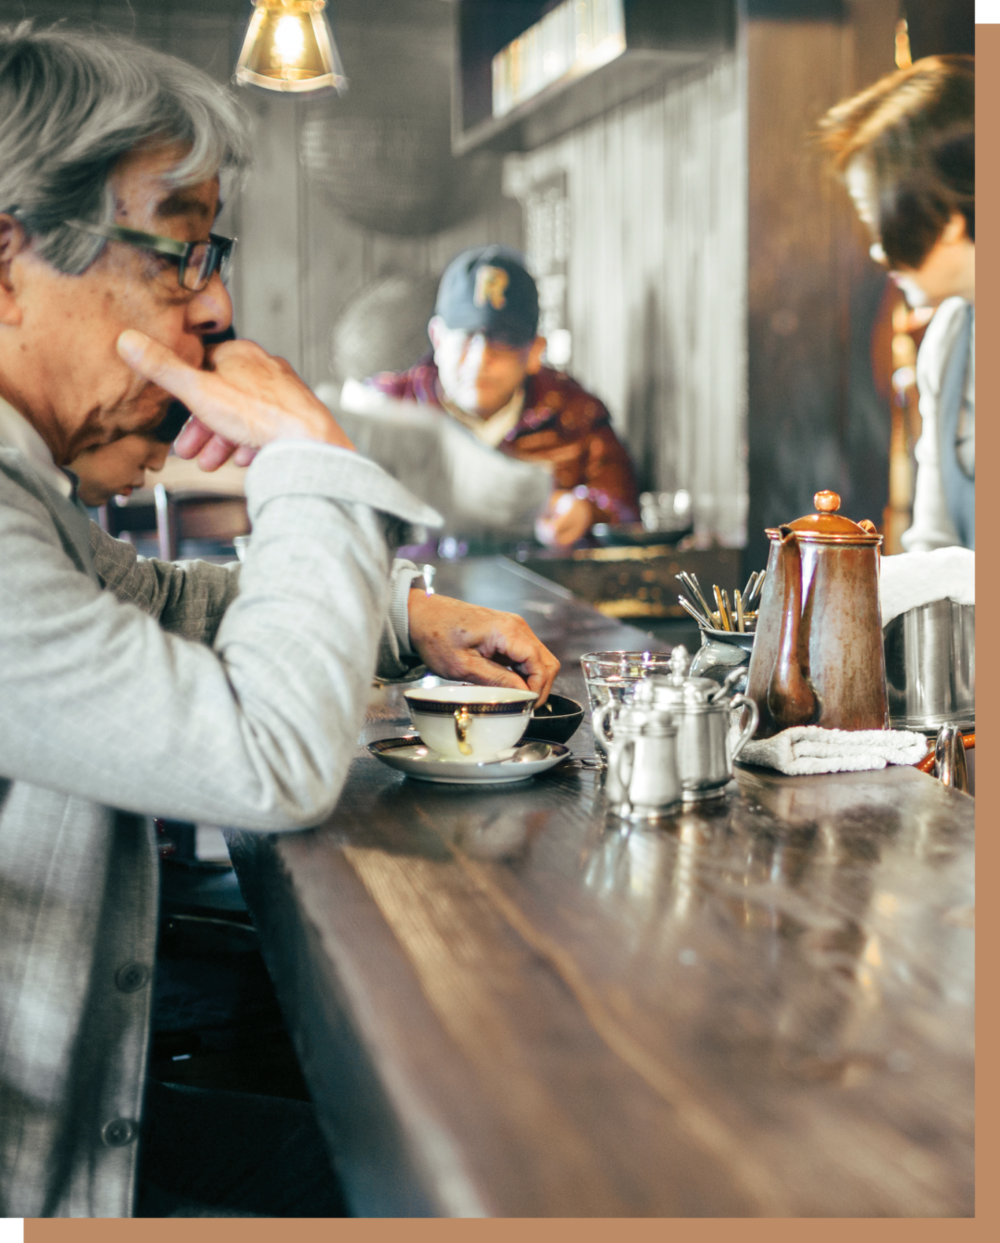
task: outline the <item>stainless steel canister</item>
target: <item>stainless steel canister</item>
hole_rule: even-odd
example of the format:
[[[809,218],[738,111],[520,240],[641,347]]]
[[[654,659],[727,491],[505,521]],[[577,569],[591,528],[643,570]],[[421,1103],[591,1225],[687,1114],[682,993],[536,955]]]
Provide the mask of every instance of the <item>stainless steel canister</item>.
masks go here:
[[[975,725],[975,606],[945,599],[919,606],[896,617],[883,629],[890,723],[894,727],[935,733],[943,724],[952,724],[966,730]]]

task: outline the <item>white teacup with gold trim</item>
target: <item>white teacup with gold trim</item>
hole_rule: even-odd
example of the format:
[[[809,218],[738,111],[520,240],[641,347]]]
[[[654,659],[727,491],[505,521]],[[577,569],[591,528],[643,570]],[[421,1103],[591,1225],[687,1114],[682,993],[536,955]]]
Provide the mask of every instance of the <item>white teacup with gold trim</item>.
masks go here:
[[[451,760],[463,760],[476,763],[493,761],[518,743],[528,726],[537,696],[535,692],[510,688],[460,685],[416,688],[404,692],[411,717],[423,743],[438,754]]]

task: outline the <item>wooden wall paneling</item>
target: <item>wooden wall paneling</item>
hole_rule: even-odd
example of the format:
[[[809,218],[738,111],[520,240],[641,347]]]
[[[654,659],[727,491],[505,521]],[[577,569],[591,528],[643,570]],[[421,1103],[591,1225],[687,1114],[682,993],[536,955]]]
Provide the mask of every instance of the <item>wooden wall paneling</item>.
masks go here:
[[[852,90],[859,90],[875,81],[884,74],[894,70],[895,28],[903,9],[902,0],[847,0],[852,38],[851,42]]]
[[[704,364],[709,378],[709,416],[700,427],[699,461],[706,464],[716,505],[716,525],[730,543],[745,543],[747,504],[746,445],[746,315],[747,279],[745,91],[745,61],[736,55],[715,67],[718,110],[707,118],[713,144],[713,157],[707,169],[706,201],[712,224],[706,241],[705,316],[705,340],[714,343]]]
[[[643,291],[642,298],[629,297],[625,313],[625,348],[621,353],[625,371],[625,396],[622,425],[631,446],[641,487],[648,489],[658,484],[663,410],[658,381],[658,363],[662,330],[662,305],[654,275],[662,266],[662,230],[654,225],[662,209],[662,182],[658,176],[662,146],[657,140],[660,126],[650,127],[651,118],[660,119],[659,99],[637,112],[633,123],[622,126],[625,161],[624,197],[635,208],[624,220],[627,262],[623,270],[623,289]]]
[[[699,498],[701,527],[730,541],[741,538],[745,518],[744,413],[746,235],[743,221],[744,111],[738,56],[730,53],[706,69],[668,83],[533,152],[508,158],[509,180],[537,181],[559,169],[567,173],[572,216],[570,313],[574,344],[571,372],[605,401],[632,449],[644,483],[651,488],[687,487]]]
[[[613,418],[620,427],[621,412],[615,405],[613,395],[604,388],[602,326],[599,319],[602,297],[601,270],[603,247],[594,245],[603,217],[603,205],[590,184],[580,184],[586,168],[600,168],[603,157],[603,133],[600,126],[592,125],[548,153],[550,158],[544,159],[545,149],[532,155],[531,164],[543,175],[558,167],[566,167],[570,207],[571,244],[570,248],[568,305],[573,345],[573,371],[577,379],[592,389],[608,403]]]
[[[628,217],[633,214],[635,198],[624,193],[625,170],[624,166],[622,109],[601,120],[603,136],[603,171],[598,188],[601,193],[603,210],[600,227],[606,239],[602,246],[599,235],[590,238],[591,253],[600,255],[602,310],[601,340],[604,371],[602,392],[615,395],[619,420],[624,422],[625,410],[622,398],[625,390],[626,352],[620,345],[628,329],[626,308],[629,286],[626,264],[626,233]],[[618,342],[618,348],[606,349],[604,342]]]
[[[304,285],[304,377],[312,386],[329,379],[330,334],[333,324],[346,302],[364,286],[367,280],[364,230],[336,213],[321,188],[304,175],[305,221],[304,243],[306,259],[301,268]]]
[[[749,280],[748,288],[750,501],[748,562],[762,563],[766,555],[765,529],[811,511],[813,492],[828,487],[843,493],[850,482],[842,449],[846,394],[843,381],[847,363],[843,339],[844,290],[837,271],[838,233],[851,227],[841,190],[824,174],[822,158],[811,140],[817,118],[850,90],[845,48],[849,35],[840,23],[820,21],[751,21],[748,28]]]
[[[700,192],[704,157],[711,158],[712,137],[710,124],[700,133],[691,130],[699,124],[696,96],[690,83],[688,90],[670,96],[668,100],[668,132],[676,134],[672,151],[677,191],[674,213],[671,219],[673,239],[677,244],[671,256],[671,319],[674,325],[672,342],[678,374],[678,404],[676,462],[677,475],[694,494],[695,507],[703,522],[715,499],[697,469],[694,444],[697,424],[702,416],[701,400],[710,377],[697,371],[697,352],[704,326],[700,312],[707,292],[703,287],[702,259],[707,221]],[[708,295],[714,299],[717,290]]]
[[[896,0],[852,0],[845,21],[750,21],[747,32],[749,189],[749,435],[750,499],[748,568],[757,568],[766,556],[765,528],[809,512],[816,489],[833,486],[841,495],[845,514],[879,521],[887,498],[889,411],[874,389],[869,340],[886,279],[867,257],[868,240],[841,185],[829,174],[813,139],[817,120],[830,105],[891,71]]]
[[[154,11],[149,13],[147,20],[151,23],[159,17],[165,40],[164,50],[193,64],[221,83],[228,83],[234,71],[245,27],[240,14],[204,5],[182,9],[166,9],[159,15]]]
[[[656,491],[674,487],[676,471],[667,455],[672,449],[672,427],[671,360],[665,347],[666,285],[666,235],[662,223],[666,218],[667,177],[664,142],[666,102],[662,93],[655,94],[637,115],[638,124],[629,127],[637,140],[638,175],[635,196],[642,209],[635,242],[642,265],[638,300],[633,300],[630,310],[626,422],[628,437],[643,488]]]
[[[255,340],[266,349],[286,359],[298,371],[303,370],[302,303],[301,182],[297,152],[297,126],[295,105],[292,99],[247,91],[241,98],[256,120],[254,162],[242,191],[240,209],[240,298],[235,310],[239,335]]]
[[[431,274],[439,274],[451,259],[462,250],[490,243],[504,244],[520,250],[524,242],[520,206],[516,201],[503,196],[498,177],[498,190],[495,198],[484,211],[469,219],[427,238],[426,269]]]

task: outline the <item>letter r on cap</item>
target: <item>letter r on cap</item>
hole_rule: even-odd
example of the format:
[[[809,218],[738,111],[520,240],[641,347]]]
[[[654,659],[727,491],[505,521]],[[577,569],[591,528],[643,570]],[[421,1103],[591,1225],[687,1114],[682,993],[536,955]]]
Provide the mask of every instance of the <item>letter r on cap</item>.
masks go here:
[[[505,292],[509,282],[509,274],[502,268],[489,265],[483,265],[477,269],[473,299],[476,306],[484,306],[488,300],[495,310],[502,310],[506,303]]]

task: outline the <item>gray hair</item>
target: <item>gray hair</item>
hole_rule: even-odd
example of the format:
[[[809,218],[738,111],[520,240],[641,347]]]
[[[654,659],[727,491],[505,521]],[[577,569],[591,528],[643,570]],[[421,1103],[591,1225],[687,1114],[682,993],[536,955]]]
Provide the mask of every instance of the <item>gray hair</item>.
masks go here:
[[[32,237],[38,254],[59,270],[73,275],[82,272],[102,251],[105,241],[66,226],[68,219],[103,224],[113,219],[115,209],[109,181],[117,160],[141,144],[182,145],[186,152],[166,179],[173,186],[190,185],[227,170],[241,171],[250,163],[249,121],[229,92],[190,64],[118,36],[99,36],[57,28],[36,31],[28,22],[0,28],[0,210],[14,215]]]

